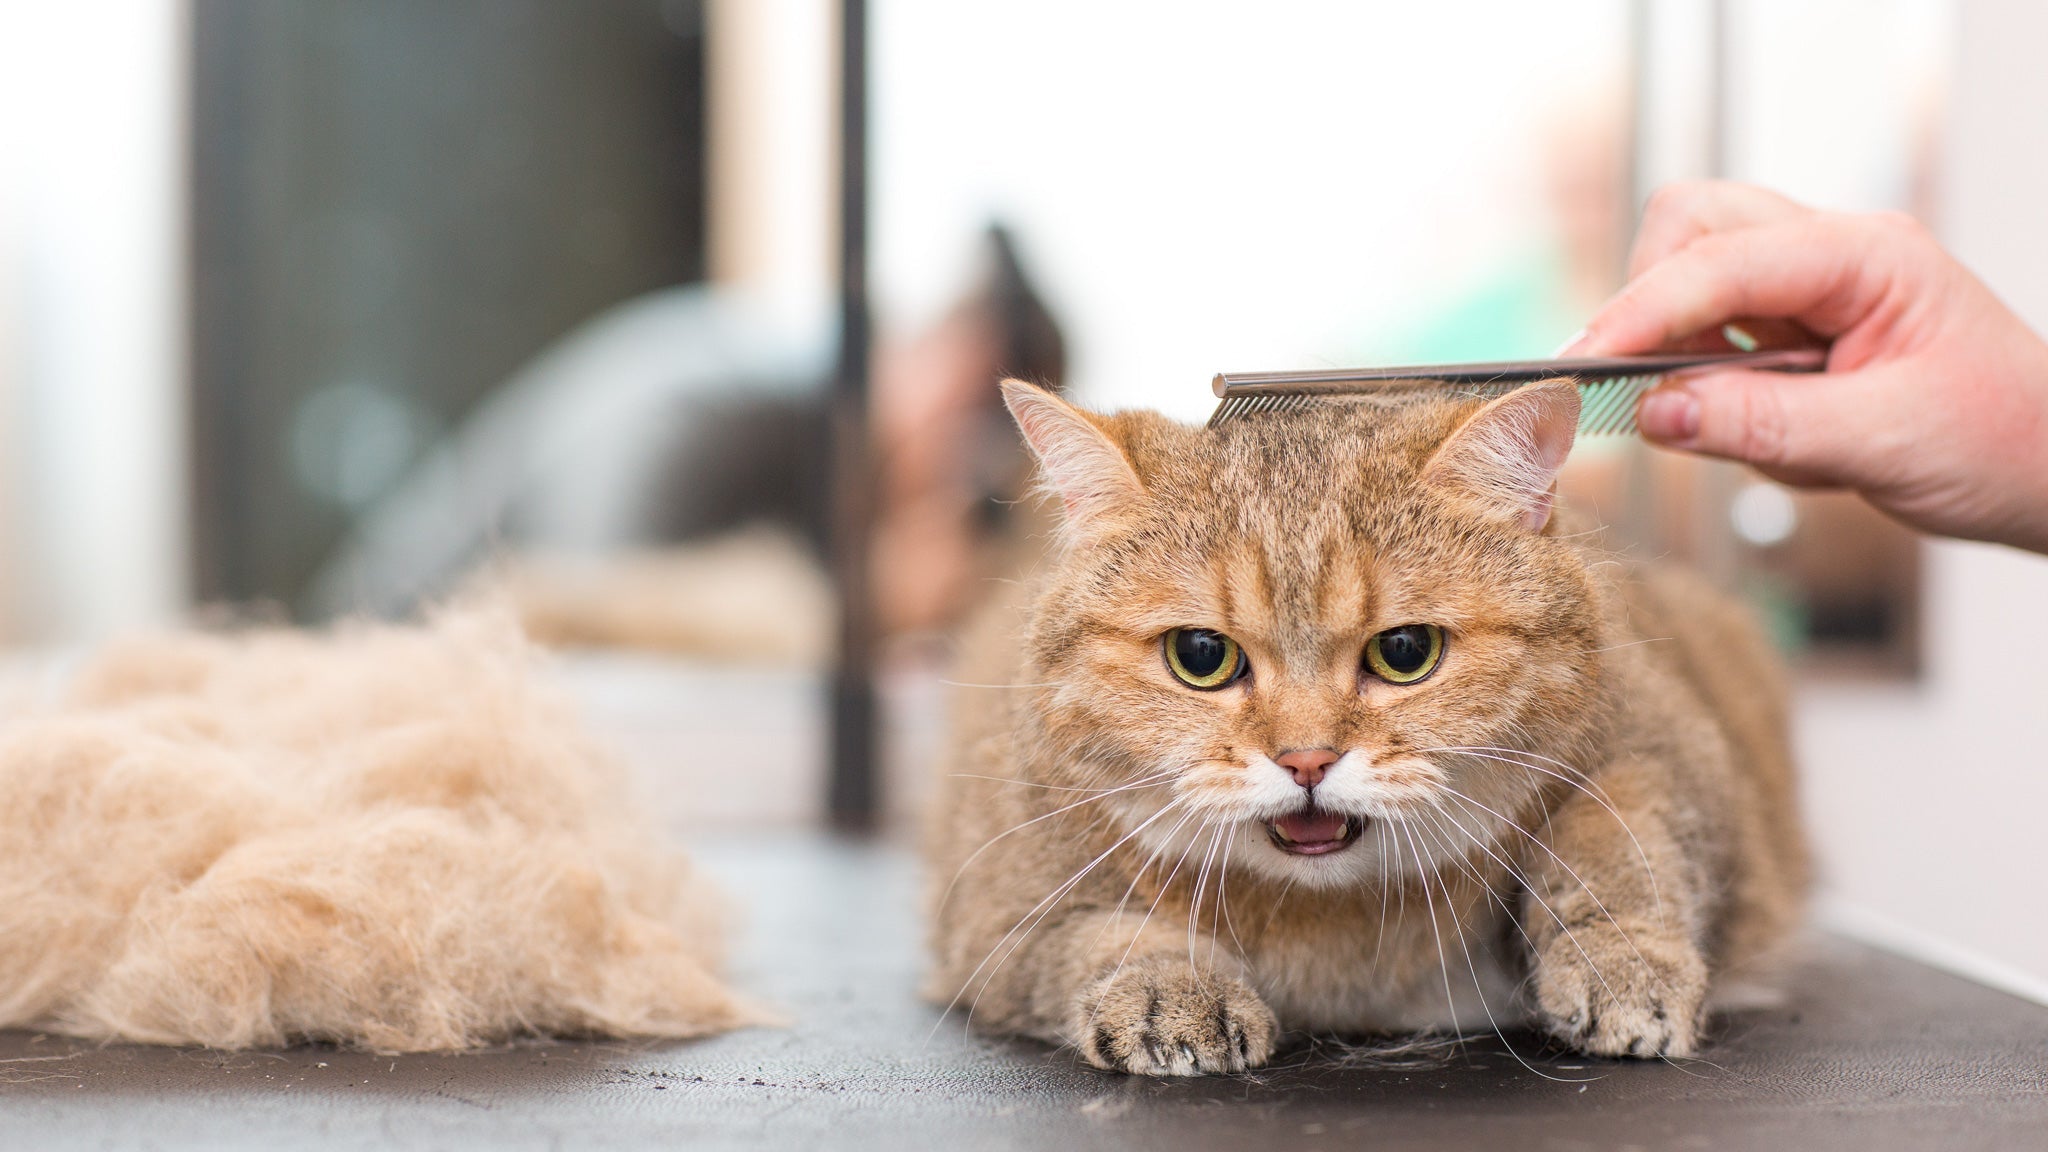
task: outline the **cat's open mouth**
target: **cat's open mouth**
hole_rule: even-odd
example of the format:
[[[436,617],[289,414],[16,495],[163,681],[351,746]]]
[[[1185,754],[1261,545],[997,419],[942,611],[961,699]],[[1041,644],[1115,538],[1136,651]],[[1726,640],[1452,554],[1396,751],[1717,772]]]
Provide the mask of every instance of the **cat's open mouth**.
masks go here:
[[[1267,822],[1266,826],[1270,839],[1279,850],[1298,855],[1321,855],[1343,850],[1356,841],[1364,830],[1368,818],[1356,816],[1349,817],[1311,808]]]

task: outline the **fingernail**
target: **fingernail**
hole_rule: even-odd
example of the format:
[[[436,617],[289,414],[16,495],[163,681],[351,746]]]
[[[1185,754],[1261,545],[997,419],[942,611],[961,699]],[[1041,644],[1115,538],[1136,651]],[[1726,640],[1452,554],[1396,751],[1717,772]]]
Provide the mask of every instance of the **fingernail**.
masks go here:
[[[1682,388],[1660,388],[1645,395],[1638,408],[1637,423],[1647,437],[1662,442],[1681,445],[1691,442],[1699,434],[1701,419],[1700,403],[1692,393]]]
[[[1555,359],[1562,357],[1584,341],[1587,335],[1587,329],[1581,328],[1568,338],[1551,354],[1550,358]]]

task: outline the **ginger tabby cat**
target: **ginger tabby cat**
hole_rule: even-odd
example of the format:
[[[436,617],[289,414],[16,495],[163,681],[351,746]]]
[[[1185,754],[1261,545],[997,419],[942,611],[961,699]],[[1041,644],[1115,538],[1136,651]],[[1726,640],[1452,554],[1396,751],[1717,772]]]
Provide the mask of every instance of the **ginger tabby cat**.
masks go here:
[[[1619,564],[1553,505],[1554,478],[1573,442],[1579,395],[1568,383],[1537,383],[1489,403],[1418,393],[1341,401],[1203,430],[1145,412],[1091,415],[1025,383],[1006,381],[1005,397],[1064,512],[1054,548],[1037,579],[985,613],[965,644],[955,731],[932,834],[934,999],[969,1010],[974,1026],[1069,1044],[1095,1066],[1159,1076],[1235,1072],[1265,1063],[1283,1030],[1354,1034],[1537,1025],[1591,1055],[1652,1057],[1696,1052],[1711,984],[1755,968],[1798,920],[1806,874],[1775,656],[1734,604],[1682,573]]]

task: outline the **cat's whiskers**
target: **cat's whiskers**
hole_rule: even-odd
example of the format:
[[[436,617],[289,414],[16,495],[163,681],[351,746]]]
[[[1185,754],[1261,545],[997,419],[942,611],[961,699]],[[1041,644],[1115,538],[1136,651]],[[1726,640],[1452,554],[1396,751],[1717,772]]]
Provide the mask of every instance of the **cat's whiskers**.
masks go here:
[[[1462,1052],[1462,1038],[1457,1023],[1456,1002],[1450,979],[1447,957],[1444,950],[1442,935],[1434,907],[1434,893],[1429,886],[1424,871],[1426,864],[1423,853],[1416,841],[1414,828],[1408,821],[1401,821],[1399,827],[1416,862],[1418,878],[1422,880],[1425,903],[1439,960],[1445,995],[1445,1010],[1450,1019],[1450,1028],[1455,1042]]]
[[[1568,862],[1539,837],[1515,821],[1472,797],[1446,785],[1442,789],[1444,794],[1462,803],[1486,813],[1501,825],[1519,832],[1534,845],[1545,853],[1585,891],[1612,926],[1626,937],[1626,933],[1600,900],[1598,894]]]
[[[933,907],[933,916],[943,912],[953,891],[969,867],[984,853],[1000,841],[1040,822],[1117,794],[1156,786],[1168,782],[1178,770],[1169,768],[1114,788],[1106,789],[1064,806],[1025,821],[991,838],[966,858],[956,870],[947,887]]]
[[[1140,778],[1149,782],[1142,783],[1134,782],[1109,788],[1093,788],[1048,784],[1014,778],[968,773],[948,773],[952,778],[982,780],[1008,785],[1054,791],[1091,793],[1099,795],[1145,787],[1156,787],[1170,782],[1170,773],[1161,774],[1159,778]]]
[[[1220,914],[1223,895],[1222,885],[1230,863],[1224,849],[1225,832],[1229,832],[1234,837],[1237,821],[1225,818],[1212,821],[1211,845],[1202,865],[1202,876],[1197,882],[1196,899],[1191,909],[1190,922],[1190,965],[1194,966],[1192,946],[1199,929],[1199,918],[1202,903],[1206,897],[1209,877],[1215,877],[1217,888],[1211,910],[1211,968],[1214,960],[1217,918]]]
[[[1396,890],[1398,901],[1396,911],[1396,932],[1405,935],[1406,896],[1407,886],[1405,877]],[[1395,863],[1400,864],[1400,853],[1396,850],[1395,857]],[[1398,828],[1398,824],[1389,824],[1388,828]],[[1398,849],[1401,845],[1396,840],[1393,845]]]
[[[1660,985],[1664,982],[1656,969],[1638,948],[1632,936],[1608,909],[1594,888],[1566,861],[1538,836],[1475,800],[1446,786],[1445,793],[1463,803],[1477,807],[1518,832],[1543,851],[1565,871],[1594,904],[1596,908]],[[1533,895],[1535,886],[1528,885]],[[1586,951],[1580,946],[1581,955]],[[1590,956],[1587,961],[1592,964]]]
[[[1436,863],[1436,859],[1450,859],[1477,883],[1483,892],[1491,892],[1491,886],[1470,867],[1441,837],[1442,828],[1433,819],[1425,825],[1418,819],[1415,823],[1415,835],[1428,834],[1443,857],[1432,857],[1430,869],[1442,891],[1452,924],[1452,937],[1458,941],[1458,951],[1464,954],[1464,970],[1473,977],[1473,994],[1479,998],[1479,1010],[1487,1016],[1487,1023],[1493,1026],[1493,1033],[1510,1056],[1525,1068],[1549,1080],[1554,1080],[1554,1076],[1545,1076],[1530,1064],[1507,1040],[1507,1035],[1493,1013],[1493,1004],[1487,1003],[1487,989],[1479,976],[1479,965],[1473,961],[1473,948],[1466,941],[1458,913],[1458,901],[1450,890],[1450,881],[1444,880],[1444,872]],[[1452,1026],[1461,1033],[1456,1006],[1452,1006]],[[1431,880],[1423,877],[1423,889]]]
[[[1567,923],[1525,874],[1508,859],[1487,847],[1487,839],[1504,853],[1510,850],[1494,836],[1481,837],[1465,829],[1450,810],[1439,808],[1439,812],[1471,837],[1477,847],[1502,868],[1555,923],[1592,970],[1610,995],[1616,994],[1598,964],[1580,942]],[[1539,951],[1518,916],[1510,912],[1510,918],[1529,946],[1533,957]],[[1453,799],[1464,800],[1454,794]]]
[[[1558,778],[1580,788],[1604,803],[1611,800],[1591,775],[1567,762],[1519,747],[1495,745],[1441,745],[1412,749],[1417,754],[1441,752],[1468,753],[1516,757],[1514,763],[1532,770],[1542,770],[1527,761],[1537,761],[1569,775]]]
[[[1493,846],[1506,850],[1495,837],[1482,837],[1465,828],[1450,809],[1439,808],[1436,816],[1449,821],[1474,842],[1476,847],[1503,870],[1511,880],[1541,906],[1569,937],[1569,928],[1540,895],[1532,890],[1526,879],[1512,863],[1490,849],[1486,841],[1491,840]],[[1505,915],[1528,946],[1533,958],[1539,951],[1518,913],[1507,904],[1495,887],[1484,878],[1470,861],[1461,859],[1458,863],[1484,890]]]
[[[1542,1072],[1520,1055],[1508,1039],[1486,998],[1485,989],[1463,931],[1455,931],[1455,935],[1471,976],[1476,997],[1496,1036],[1512,1057],[1528,1071],[1542,1078],[1558,1082],[1581,1082],[1581,1078],[1561,1078]],[[1490,886],[1458,855],[1439,841],[1438,846],[1466,872],[1482,890],[1490,892]],[[1441,873],[1433,865],[1432,870],[1445,895],[1454,930],[1459,924],[1455,899]],[[1455,1007],[1452,1011],[1453,1027],[1457,1028]],[[1418,824],[1416,831],[1421,833],[1425,830]],[[1432,833],[1433,840],[1438,838]]]
[[[1664,636],[1641,639],[1593,649],[1585,650],[1583,654],[1599,654],[1647,644],[1673,641],[1676,637]]]
[[[1158,908],[1170,892],[1174,880],[1202,832],[1208,825],[1206,821],[1196,831],[1179,855],[1173,867],[1161,883],[1158,892],[1105,983],[1105,987],[1112,986],[1144,934]]]
[[[1562,934],[1584,961],[1608,994],[1619,999],[1619,991],[1608,981],[1605,971],[1581,941],[1570,925],[1548,900],[1528,874],[1506,858],[1489,852],[1489,856],[1499,862],[1527,896],[1552,919]],[[1515,924],[1532,949],[1532,955],[1539,954],[1533,940],[1528,936],[1526,928],[1516,915]],[[1496,838],[1492,843],[1503,853],[1511,853],[1507,846]],[[1597,895],[1587,888],[1588,895],[1599,905]],[[1534,839],[1533,835],[1517,826],[1517,830]],[[1616,925],[1617,931],[1627,940],[1627,934]],[[1610,924],[1614,923],[1613,918],[1609,915]]]
[[[1566,922],[1537,889],[1528,877],[1507,861],[1489,851],[1488,855],[1497,861],[1517,883],[1522,891],[1550,916],[1610,997],[1619,1000],[1621,996],[1609,980],[1603,967],[1586,949]],[[1513,924],[1529,948],[1532,957],[1540,954],[1534,941],[1530,936],[1519,914],[1489,890],[1498,905]],[[1616,924],[1617,931],[1630,946],[1635,951],[1633,939]],[[1442,815],[1456,824],[1456,816],[1447,809],[1443,809]],[[1507,847],[1496,839],[1493,843],[1504,852],[1508,851]],[[1524,978],[1525,982],[1534,976],[1533,967],[1529,976]],[[1594,896],[1591,890],[1587,889],[1589,896]],[[1609,921],[1613,924],[1613,917],[1609,915]],[[1641,960],[1641,953],[1637,950],[1637,956]],[[1654,977],[1656,972],[1652,967],[1651,971]]]
[[[1130,881],[1112,913],[1105,919],[1088,946],[1090,950],[1101,943],[1102,937],[1116,924],[1120,923],[1132,896],[1146,874],[1163,856],[1165,852],[1171,848],[1174,838],[1197,813],[1191,808],[1152,849],[1134,870]]]
[[[1383,801],[1371,811],[1362,813],[1377,825],[1397,828],[1406,823],[1421,819],[1438,807],[1438,799],[1435,793],[1444,785],[1432,784],[1428,795],[1420,791],[1389,801]],[[1411,875],[1419,880],[1423,858],[1412,858],[1416,867],[1410,871],[1403,856],[1397,851],[1393,864],[1396,871],[1389,873],[1383,864],[1381,875],[1389,879],[1406,879]]]
[[[1142,830],[1143,824],[1115,842],[1100,856],[1073,875],[1040,904],[1045,905],[1042,911],[1036,906],[995,945],[971,974],[948,1006],[948,1012],[957,1004],[959,999],[974,982],[982,967],[995,957],[995,952],[1003,949],[1004,943],[1022,927],[1022,932],[1003,954],[983,980],[967,1010],[964,1026],[971,1028],[974,1013],[980,1000],[1008,960],[1027,943],[1031,934],[1037,930],[1057,907],[1059,901],[1072,892],[1092,869]],[[1174,806],[1169,804],[1153,815],[1152,820],[1161,817]],[[1180,823],[1184,824],[1191,814],[1184,814]],[[1026,919],[1030,921],[1029,926],[1025,926]],[[1035,911],[1037,919],[1031,919]],[[1140,870],[1149,866],[1149,861]]]
[[[1566,762],[1521,748],[1491,745],[1447,745],[1416,749],[1417,753],[1447,752],[1471,755],[1518,767],[1552,777],[1584,793],[1607,810],[1634,840],[1633,833],[1614,805],[1611,797],[1590,774]],[[1642,846],[1638,842],[1637,848],[1640,855]]]
[[[1191,807],[1167,832],[1158,844],[1152,845],[1136,868],[1132,870],[1131,878],[1111,915],[1107,917],[1091,941],[1090,948],[1100,943],[1102,937],[1115,923],[1119,922],[1129,903],[1131,897],[1149,869],[1161,858],[1172,843],[1173,839],[1195,814]]]
[[[1228,832],[1222,855],[1223,866],[1219,873],[1216,907],[1216,917],[1212,918],[1210,964],[1213,969],[1215,962],[1215,953],[1220,941],[1220,934],[1217,930],[1217,918],[1228,931],[1237,947],[1239,959],[1245,959],[1247,950],[1238,935],[1228,909],[1227,894],[1227,881],[1231,854],[1234,848],[1236,834],[1241,826],[1241,822],[1232,822],[1227,825]]]
[[[1586,773],[1563,762],[1522,750],[1493,746],[1442,746],[1437,748],[1417,749],[1418,753],[1443,752],[1474,756],[1549,776],[1577,789],[1599,804],[1614,820],[1631,841],[1643,869],[1660,916],[1662,912],[1662,897],[1654,869],[1640,840],[1605,792]],[[1547,761],[1573,773],[1577,780],[1547,768],[1519,759],[1524,756]]]
[[[1211,822],[1204,826],[1210,833],[1210,844],[1198,867],[1189,909],[1187,939],[1189,968],[1199,970],[1196,961],[1195,950],[1198,921],[1215,852],[1221,838],[1221,823]]]
[[[1601,801],[1620,826],[1634,838],[1634,833],[1616,810],[1612,798],[1591,773],[1569,762],[1534,752],[1525,747],[1509,747],[1482,745],[1475,746],[1478,750],[1512,755],[1522,759],[1540,761],[1566,774],[1597,800]],[[1526,726],[1511,720],[1508,727],[1525,744],[1536,743],[1535,739]],[[1642,847],[1637,844],[1639,855]]]
[[[981,992],[985,990],[1002,966],[1059,901],[1076,887],[1096,867],[1154,822],[1162,818],[1177,806],[1177,802],[1171,800],[1150,817],[1133,828],[1037,903],[995,944],[966,979],[946,1007],[949,1014],[969,988],[975,985],[983,970],[1021,929],[1024,934],[1003,956],[985,980],[980,980]],[[971,1004],[965,1022],[971,1027],[973,1008]],[[944,1018],[942,1014],[940,1021],[934,1023],[933,1035]],[[977,1005],[981,994],[979,990],[974,998]]]
[[[1385,821],[1375,823],[1374,836],[1379,852],[1379,884],[1381,900],[1379,927],[1375,939],[1375,946],[1371,967],[1376,974],[1386,935],[1386,923],[1389,904],[1389,890],[1394,878],[1388,873],[1387,858],[1387,848],[1388,838]]]
[[[1270,933],[1273,921],[1277,916],[1285,900],[1302,873],[1298,870],[1291,870],[1289,876],[1267,911],[1267,916],[1261,930]]]

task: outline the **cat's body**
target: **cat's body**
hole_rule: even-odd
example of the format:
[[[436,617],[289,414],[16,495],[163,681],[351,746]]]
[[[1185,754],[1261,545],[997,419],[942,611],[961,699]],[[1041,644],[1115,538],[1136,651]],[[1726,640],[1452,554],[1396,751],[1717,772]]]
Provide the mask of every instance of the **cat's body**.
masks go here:
[[[933,834],[935,998],[971,1011],[976,1026],[1072,1044],[1094,1064],[1156,1074],[1235,1070],[1263,1062],[1280,1029],[1356,1033],[1537,1023],[1589,1053],[1650,1056],[1694,1051],[1709,984],[1757,963],[1795,923],[1806,878],[1775,661],[1738,609],[1684,575],[1617,564],[1550,511],[1548,487],[1570,444],[1577,395],[1566,385],[1535,386],[1488,405],[1440,400],[1332,406],[1203,430],[1141,412],[1095,417],[1013,384],[1011,405],[1067,510],[1059,548],[1038,580],[991,608],[965,645],[957,726]]]

